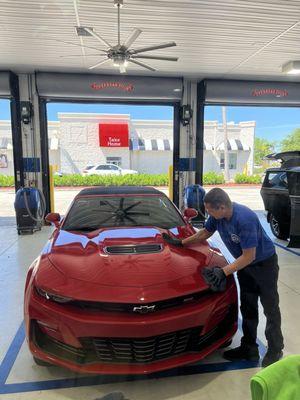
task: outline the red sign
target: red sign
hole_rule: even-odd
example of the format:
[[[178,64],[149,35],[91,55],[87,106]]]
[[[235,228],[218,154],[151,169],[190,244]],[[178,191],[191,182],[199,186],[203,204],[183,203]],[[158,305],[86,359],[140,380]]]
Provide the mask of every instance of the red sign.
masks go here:
[[[119,82],[105,82],[97,83],[95,82],[90,85],[90,87],[94,90],[103,90],[109,88],[115,88],[128,92],[130,92],[134,90],[134,86],[132,84],[128,84]]]
[[[100,147],[129,147],[129,143],[128,124],[124,123],[99,123],[99,139]]]
[[[254,89],[252,92],[252,96],[257,97],[268,95],[273,95],[276,97],[284,97],[288,96],[288,91],[283,89],[270,88],[266,88],[264,89]]]

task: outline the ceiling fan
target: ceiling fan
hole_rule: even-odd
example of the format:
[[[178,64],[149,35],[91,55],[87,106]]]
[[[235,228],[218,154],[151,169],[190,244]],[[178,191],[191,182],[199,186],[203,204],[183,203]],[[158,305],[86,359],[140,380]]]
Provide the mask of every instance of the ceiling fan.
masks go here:
[[[148,59],[168,61],[177,61],[179,57],[172,57],[156,55],[143,55],[142,53],[158,49],[161,49],[176,46],[176,42],[171,42],[140,48],[132,49],[131,46],[143,31],[136,27],[123,44],[121,43],[120,24],[120,9],[123,5],[123,0],[114,0],[114,6],[117,7],[118,13],[118,43],[113,46],[105,39],[95,32],[93,28],[87,27],[77,27],[77,33],[81,36],[92,36],[104,45],[107,49],[98,49],[94,47],[86,46],[81,46],[87,48],[95,49],[102,53],[98,55],[105,58],[88,68],[91,70],[98,67],[109,61],[113,61],[113,65],[119,68],[120,73],[125,73],[128,63],[133,63],[151,71],[156,71],[156,69],[145,63],[138,60],[143,59]],[[76,45],[75,43],[68,43]]]

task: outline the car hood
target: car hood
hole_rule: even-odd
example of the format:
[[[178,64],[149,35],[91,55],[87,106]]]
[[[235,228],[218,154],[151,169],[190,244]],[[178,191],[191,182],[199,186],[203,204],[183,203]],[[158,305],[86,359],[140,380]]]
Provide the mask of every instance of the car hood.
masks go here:
[[[146,290],[150,288],[162,293],[165,289],[175,292],[192,292],[207,288],[200,272],[203,267],[209,264],[212,254],[207,244],[195,245],[187,247],[179,247],[171,246],[165,243],[161,235],[166,230],[156,228],[110,228],[99,231],[95,234],[82,234],[69,232],[61,230],[55,233],[44,250],[43,258],[47,258],[55,269],[63,275],[65,284],[69,281],[81,283],[81,287],[86,291],[88,287],[98,287],[112,293],[117,289],[119,295],[121,288],[127,289],[123,293],[135,292],[135,288]],[[108,246],[126,246],[147,245],[162,245],[162,251],[143,254],[126,254],[118,255],[105,253]],[[40,283],[44,286],[49,288],[49,283],[51,279],[48,268],[44,279],[41,268],[38,275]],[[178,233],[177,228],[172,230],[174,234]],[[187,237],[187,232],[179,232]],[[78,293],[80,285],[76,284]]]

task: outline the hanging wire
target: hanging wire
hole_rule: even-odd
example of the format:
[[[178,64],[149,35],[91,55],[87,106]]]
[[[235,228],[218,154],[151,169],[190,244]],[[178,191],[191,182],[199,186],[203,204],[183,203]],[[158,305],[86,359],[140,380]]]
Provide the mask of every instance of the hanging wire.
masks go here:
[[[32,151],[33,165],[33,169],[32,174],[35,185],[37,185],[38,179],[37,156],[35,138],[35,133],[36,133],[34,120],[34,116],[32,115],[31,114],[30,125],[31,146]],[[28,84],[28,95],[29,99],[30,107],[33,106],[33,102],[32,81],[32,77],[33,76],[29,75]]]

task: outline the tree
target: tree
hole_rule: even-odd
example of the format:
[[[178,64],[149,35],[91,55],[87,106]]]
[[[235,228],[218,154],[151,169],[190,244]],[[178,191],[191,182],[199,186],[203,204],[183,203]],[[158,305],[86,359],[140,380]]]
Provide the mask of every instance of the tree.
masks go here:
[[[281,142],[281,151],[287,151],[300,150],[300,128],[297,128],[284,139]]]
[[[275,143],[262,138],[256,137],[255,136],[254,147],[254,161],[255,165],[262,165],[263,158],[267,155],[273,153],[275,148]]]

